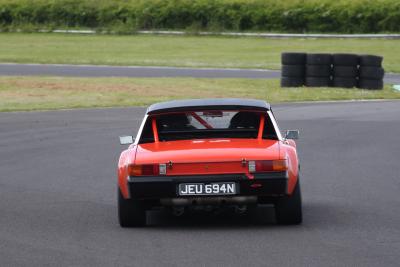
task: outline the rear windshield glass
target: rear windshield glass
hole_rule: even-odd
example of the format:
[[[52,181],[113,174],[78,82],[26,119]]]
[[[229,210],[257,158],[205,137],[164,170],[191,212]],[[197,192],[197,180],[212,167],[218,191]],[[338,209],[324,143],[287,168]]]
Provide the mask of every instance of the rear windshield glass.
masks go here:
[[[246,111],[197,111],[195,112],[188,112],[165,114],[155,116],[158,133],[160,141],[167,141],[191,139],[218,138],[257,138],[261,115],[266,117],[263,137],[266,138],[276,139],[276,134],[268,115],[263,113]],[[149,117],[146,123],[142,133],[141,143],[148,142],[153,142],[154,138],[151,123],[152,117]]]

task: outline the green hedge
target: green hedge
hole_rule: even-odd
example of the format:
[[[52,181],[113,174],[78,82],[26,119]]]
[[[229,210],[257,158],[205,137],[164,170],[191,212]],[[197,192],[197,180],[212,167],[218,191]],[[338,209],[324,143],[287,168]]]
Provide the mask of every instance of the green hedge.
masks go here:
[[[19,29],[90,28],[120,32],[133,32],[137,30],[152,29],[167,29],[197,31],[201,30],[216,31],[228,30],[233,31],[307,32],[367,33],[386,32],[400,32],[400,0],[288,0],[284,1],[268,0],[112,0],[0,0],[0,29],[3,31]]]

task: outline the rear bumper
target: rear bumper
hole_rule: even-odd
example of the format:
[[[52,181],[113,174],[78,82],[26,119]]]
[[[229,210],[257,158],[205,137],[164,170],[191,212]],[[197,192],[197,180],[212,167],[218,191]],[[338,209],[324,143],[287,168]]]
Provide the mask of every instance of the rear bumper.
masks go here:
[[[287,194],[288,175],[287,172],[270,172],[272,173],[255,174],[253,179],[250,180],[246,175],[242,174],[216,175],[205,175],[183,176],[164,176],[128,177],[128,183],[130,198],[145,199],[179,198],[177,192],[178,184],[183,183],[202,183],[225,182],[236,182],[238,185],[238,192],[237,196],[279,196]],[[253,184],[258,184],[262,186],[252,187]]]

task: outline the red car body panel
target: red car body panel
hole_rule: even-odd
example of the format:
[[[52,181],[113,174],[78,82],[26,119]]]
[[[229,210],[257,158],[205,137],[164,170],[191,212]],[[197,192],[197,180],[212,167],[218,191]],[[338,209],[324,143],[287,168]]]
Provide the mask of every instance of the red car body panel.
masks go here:
[[[191,163],[200,162],[238,161],[245,159],[249,160],[274,159],[279,158],[279,144],[276,140],[256,139],[202,139],[198,140],[188,140],[164,142],[140,144],[137,149],[136,164],[165,163],[170,161],[182,163],[181,162]]]
[[[293,140],[285,141],[262,139],[223,139],[211,139],[191,140],[160,142],[132,145],[126,150],[121,155],[118,166],[118,178],[119,186],[124,197],[128,199],[129,195],[127,181],[127,166],[130,164],[156,164],[173,162],[174,168],[168,171],[167,175],[221,174],[234,173],[244,173],[251,180],[253,175],[249,173],[247,166],[243,166],[242,160],[267,160],[288,159],[288,193],[291,194],[296,184],[298,175],[298,162],[296,150],[296,145]]]
[[[286,141],[280,141],[280,157],[288,159],[288,174],[289,178],[288,183],[288,190],[289,196],[293,191],[297,182],[298,177],[299,173],[299,165],[297,153],[296,148],[296,144],[294,140],[288,140]]]
[[[127,167],[130,162],[134,162],[134,158],[136,150],[135,146],[133,144],[130,148],[122,152],[119,159],[118,166],[118,185],[121,192],[124,198],[129,198],[128,185],[127,179],[128,175],[127,171]]]

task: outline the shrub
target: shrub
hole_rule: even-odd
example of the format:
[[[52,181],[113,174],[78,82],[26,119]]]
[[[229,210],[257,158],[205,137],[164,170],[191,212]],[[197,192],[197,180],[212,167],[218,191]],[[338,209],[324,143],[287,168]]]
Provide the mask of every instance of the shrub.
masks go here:
[[[2,30],[17,28],[22,30],[25,24],[35,28],[82,28],[105,29],[118,32],[131,32],[137,29],[205,30],[252,31],[299,32],[375,33],[380,32],[400,32],[400,2],[396,0],[296,0],[277,1],[273,0],[115,0],[111,1],[99,0],[0,0],[0,26]]]

